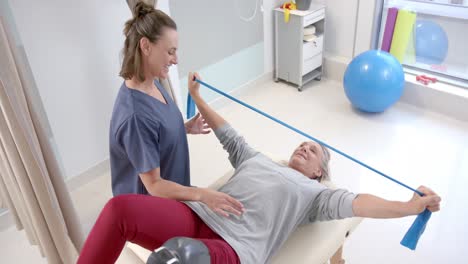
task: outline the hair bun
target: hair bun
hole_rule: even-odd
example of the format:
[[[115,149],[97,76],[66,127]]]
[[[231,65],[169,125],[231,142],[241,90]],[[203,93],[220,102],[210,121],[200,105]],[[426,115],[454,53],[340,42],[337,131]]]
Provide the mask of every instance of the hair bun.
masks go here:
[[[155,11],[154,7],[140,0],[137,3],[135,6],[134,11],[134,18],[141,18],[145,16],[147,14],[151,13]]]

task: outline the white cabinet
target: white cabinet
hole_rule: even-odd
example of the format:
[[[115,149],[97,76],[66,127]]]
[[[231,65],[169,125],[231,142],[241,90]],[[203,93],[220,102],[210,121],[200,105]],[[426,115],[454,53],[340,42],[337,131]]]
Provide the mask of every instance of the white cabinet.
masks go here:
[[[309,10],[305,11],[295,10],[290,11],[289,21],[285,23],[284,10],[280,8],[275,9],[275,81],[283,80],[297,85],[300,92],[304,84],[314,79],[320,80],[322,76],[323,50],[323,46],[325,22],[325,6],[318,4],[312,4]]]

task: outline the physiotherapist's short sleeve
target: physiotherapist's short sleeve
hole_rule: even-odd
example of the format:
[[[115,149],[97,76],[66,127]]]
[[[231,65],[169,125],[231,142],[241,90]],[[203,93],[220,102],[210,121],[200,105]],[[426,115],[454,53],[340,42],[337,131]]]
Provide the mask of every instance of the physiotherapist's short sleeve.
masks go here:
[[[131,163],[135,168],[138,173],[144,173],[156,168],[160,167],[159,129],[158,124],[137,114],[134,114],[125,122],[121,126],[117,134],[117,141],[121,144]]]

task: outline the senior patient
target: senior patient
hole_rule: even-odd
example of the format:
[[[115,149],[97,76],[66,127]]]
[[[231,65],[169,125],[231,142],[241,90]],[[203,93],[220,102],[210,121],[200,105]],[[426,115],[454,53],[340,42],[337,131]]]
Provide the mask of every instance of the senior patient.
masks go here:
[[[140,195],[124,195],[110,199],[101,213],[87,240],[77,263],[113,263],[118,257],[126,241],[130,241],[151,250],[155,250],[146,263],[189,263],[193,264],[210,263],[267,263],[295,229],[301,224],[356,216],[378,218],[393,218],[419,214],[426,208],[434,212],[439,210],[440,197],[428,188],[422,187],[418,188],[425,196],[414,195],[412,199],[406,202],[389,201],[369,194],[361,194],[357,195],[343,189],[331,190],[318,181],[328,177],[329,152],[316,142],[305,142],[295,149],[290,158],[288,165],[279,164],[249,146],[224,119],[211,109],[203,100],[199,94],[199,84],[193,81],[193,74],[189,75],[189,90],[199,110],[213,130],[224,148],[229,154],[229,159],[235,170],[233,177],[218,190],[226,195],[220,203],[233,198],[241,202],[243,206],[239,207],[235,201],[213,212],[208,205],[198,202],[180,202],[163,198]]]

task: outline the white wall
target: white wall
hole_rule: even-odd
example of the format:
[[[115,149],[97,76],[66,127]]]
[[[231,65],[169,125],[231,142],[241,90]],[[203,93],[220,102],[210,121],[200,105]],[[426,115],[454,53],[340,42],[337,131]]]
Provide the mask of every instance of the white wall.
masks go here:
[[[40,1],[18,0],[10,0],[9,2],[19,35],[23,43],[54,137],[67,177],[73,177],[108,159],[108,141],[109,125],[114,99],[123,80],[118,76],[120,68],[120,54],[124,39],[122,31],[124,22],[132,16],[125,1],[105,0],[83,0],[79,1],[63,0],[44,0]],[[172,81],[178,86],[178,77]],[[177,75],[177,69],[172,69],[173,74]]]
[[[355,40],[355,44],[353,52],[353,57],[354,57],[365,51],[369,50],[371,46],[372,36],[373,29],[380,26],[378,25],[374,25],[374,12],[376,5],[376,0],[359,0],[359,3],[357,12],[357,16]]]
[[[329,54],[349,58],[353,57],[353,52],[355,36],[356,14],[358,0],[350,0],[346,1],[334,0],[327,0],[323,3],[328,7],[326,8],[325,51]]]
[[[185,109],[183,109],[183,101],[181,94],[181,85],[180,87],[178,68],[175,64],[169,68],[169,74],[170,78],[174,91],[178,105],[182,113],[185,113]],[[166,14],[171,15],[169,4],[169,0],[157,0],[156,3],[156,8],[161,10],[166,13]]]
[[[178,26],[179,38],[179,74],[186,77],[190,71],[199,70],[210,66],[253,46],[263,42],[263,14],[258,11],[261,0],[199,0],[195,1],[177,0],[171,0],[170,5],[171,13]],[[247,59],[245,63],[251,63]],[[263,71],[263,63],[260,70]],[[243,78],[240,74],[237,78]],[[261,56],[263,58],[263,49]]]
[[[274,9],[286,1],[283,0],[263,0],[263,6],[264,14],[263,12],[264,26],[264,72],[267,73],[272,72],[274,68],[274,36],[275,38],[274,31]]]
[[[332,56],[338,56],[351,59],[358,54],[371,48],[372,32],[374,27],[373,23],[376,0],[351,0],[347,1],[333,0],[322,0],[321,2],[326,5],[327,12],[326,15],[326,32],[325,39],[326,45],[325,49],[328,54]]]

